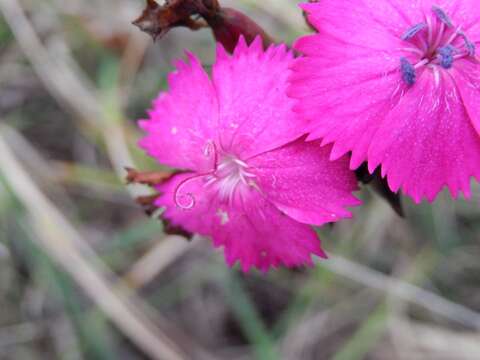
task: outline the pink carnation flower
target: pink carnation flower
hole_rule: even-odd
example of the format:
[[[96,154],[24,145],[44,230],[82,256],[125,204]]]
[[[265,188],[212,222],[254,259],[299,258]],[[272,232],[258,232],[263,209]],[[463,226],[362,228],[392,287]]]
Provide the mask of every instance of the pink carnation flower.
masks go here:
[[[301,101],[296,109],[303,118],[309,121],[310,140],[323,138],[322,144],[334,143],[330,159],[336,159],[348,152],[352,153],[350,168],[355,169],[368,159],[370,173],[380,165],[382,176],[386,176],[390,187],[395,192],[401,189],[418,203],[425,197],[432,202],[442,187],[447,186],[455,198],[461,190],[468,198],[471,194],[470,183],[471,176],[480,179],[480,63],[475,49],[480,43],[480,4],[477,0],[322,0],[317,3],[302,4],[302,8],[308,13],[309,21],[317,28],[318,34],[300,38],[296,44],[296,49],[305,55],[293,65],[294,72],[290,94]]]
[[[264,52],[259,37],[249,48],[242,38],[231,57],[219,46],[211,80],[195,56],[189,53],[189,63],[180,61],[176,63],[177,71],[169,76],[170,92],[159,94],[147,119],[139,122],[148,135],[140,143],[141,147],[162,164],[185,170],[158,186],[160,194],[155,206],[167,208],[162,216],[172,224],[192,233],[211,236],[216,247],[224,246],[226,259],[230,266],[239,261],[244,272],[254,266],[262,270],[279,265],[294,266],[311,263],[311,254],[325,257],[315,232],[308,224],[319,225],[352,216],[344,207],[360,203],[351,193],[356,189],[356,179],[348,167],[348,160],[344,158],[330,163],[328,156],[329,149],[321,149],[317,142],[305,143],[302,138],[303,131],[292,110],[293,100],[286,96],[287,81],[293,55],[283,46],[271,47]]]

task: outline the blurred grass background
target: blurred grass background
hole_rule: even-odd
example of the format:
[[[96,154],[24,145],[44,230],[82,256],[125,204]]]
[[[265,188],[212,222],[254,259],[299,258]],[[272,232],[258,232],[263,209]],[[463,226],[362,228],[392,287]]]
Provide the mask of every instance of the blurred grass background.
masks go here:
[[[208,30],[193,32],[177,28],[156,44],[130,24],[145,5],[139,0],[0,0],[0,359],[324,359],[347,360],[374,359],[480,359],[480,190],[475,184],[473,201],[452,201],[443,193],[433,205],[414,206],[405,198],[406,219],[398,218],[382,200],[364,188],[359,194],[366,206],[355,210],[355,219],[318,230],[331,259],[311,269],[272,271],[266,275],[255,272],[245,275],[225,267],[222,254],[213,250],[207,240],[196,238],[190,243],[164,234],[160,221],[147,219],[130,196],[145,193],[146,189],[124,186],[123,166],[133,165],[142,170],[159,168],[134,146],[140,136],[134,121],[142,117],[159,90],[166,87],[166,74],[172,70],[171,62],[189,48],[198,54],[207,66],[214,60],[214,43]],[[290,43],[299,35],[309,31],[293,0],[226,0],[221,2],[247,12],[276,38]]]

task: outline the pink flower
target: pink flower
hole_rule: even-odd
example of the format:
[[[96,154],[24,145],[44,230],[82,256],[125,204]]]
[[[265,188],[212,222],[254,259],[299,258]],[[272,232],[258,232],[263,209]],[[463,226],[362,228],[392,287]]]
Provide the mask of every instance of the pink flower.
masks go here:
[[[169,76],[170,91],[159,95],[155,101],[148,120],[140,121],[140,127],[148,133],[140,143],[141,147],[163,164],[184,170],[157,187],[162,195],[156,201],[156,206],[167,208],[162,216],[172,224],[192,233],[211,236],[216,247],[224,246],[226,259],[230,266],[239,261],[245,272],[253,266],[265,271],[272,266],[294,266],[311,263],[311,254],[325,257],[315,232],[308,224],[319,225],[352,216],[344,207],[360,203],[352,194],[356,187],[355,177],[348,167],[348,160],[344,158],[334,163],[328,160],[329,148],[320,148],[318,142],[305,143],[302,137],[303,131],[292,110],[294,101],[285,95],[293,56],[284,46],[273,46],[264,52],[258,37],[249,48],[242,38],[232,56],[227,55],[224,49],[219,45],[211,80],[194,55],[189,54],[189,63],[179,61],[175,64],[178,70]]]
[[[296,49],[306,55],[295,63],[290,94],[301,101],[296,109],[301,117],[309,122],[310,140],[322,138],[322,144],[334,143],[331,159],[336,159],[348,152],[352,153],[350,168],[355,169],[367,160],[371,173],[380,165],[382,176],[386,176],[390,187],[395,192],[401,189],[418,203],[425,197],[432,202],[442,187],[447,186],[455,198],[461,190],[468,198],[471,194],[470,183],[471,176],[480,179],[480,64],[476,49],[480,43],[480,8],[478,0],[322,0],[317,3],[303,4],[302,8],[308,13],[309,20],[318,29],[318,34],[300,38],[296,44]]]

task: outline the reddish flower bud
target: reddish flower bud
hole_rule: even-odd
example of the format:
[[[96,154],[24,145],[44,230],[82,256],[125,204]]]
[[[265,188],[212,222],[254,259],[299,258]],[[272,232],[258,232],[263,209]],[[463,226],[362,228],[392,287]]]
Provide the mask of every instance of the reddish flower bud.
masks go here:
[[[163,37],[172,27],[186,27],[192,30],[196,30],[205,27],[210,26],[217,41],[221,43],[227,51],[232,52],[242,34],[248,44],[252,43],[256,36],[260,36],[263,40],[264,45],[267,46],[273,43],[272,38],[257,24],[246,15],[236,10],[228,8],[221,8],[217,0],[170,0],[161,6],[153,0],[147,0],[147,5],[140,17],[133,22],[141,30],[151,35],[154,40]]]
[[[222,8],[214,17],[206,20],[212,30],[217,41],[223,45],[227,51],[232,53],[241,35],[243,35],[248,44],[252,43],[258,35],[262,38],[265,48],[274,42],[272,38],[256,23],[246,15],[236,10],[229,8]]]

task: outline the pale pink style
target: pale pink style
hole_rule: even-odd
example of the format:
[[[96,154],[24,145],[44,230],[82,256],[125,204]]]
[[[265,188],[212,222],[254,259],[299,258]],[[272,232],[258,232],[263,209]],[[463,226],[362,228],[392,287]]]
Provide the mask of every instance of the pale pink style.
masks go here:
[[[329,148],[320,148],[316,142],[305,143],[302,138],[303,130],[292,109],[294,101],[285,95],[293,56],[284,46],[271,47],[264,52],[259,38],[249,48],[242,38],[232,57],[219,45],[211,80],[195,56],[188,54],[189,62],[177,61],[177,71],[169,76],[170,91],[159,95],[149,113],[149,119],[140,121],[140,126],[148,134],[139,144],[162,164],[184,170],[157,188],[161,194],[155,204],[166,209],[162,216],[173,224],[193,233],[210,236],[216,247],[223,246],[228,264],[232,265],[239,261],[243,270],[247,271],[253,266],[263,270],[281,265],[292,266],[311,264],[311,255],[325,256],[315,232],[308,224],[319,225],[352,216],[344,207],[360,204],[352,194],[356,187],[355,177],[348,168],[348,158],[331,163],[328,158]]]
[[[305,55],[293,65],[292,85],[289,94],[301,101],[295,109],[303,119],[309,122],[310,140],[322,138],[322,144],[334,143],[331,159],[337,159],[348,152],[352,153],[350,167],[355,170],[366,160],[372,173],[380,164],[382,176],[387,176],[389,185],[394,192],[401,189],[419,203],[424,197],[432,202],[443,187],[447,186],[454,197],[462,190],[468,198],[471,194],[470,183],[472,177],[480,180],[480,64],[476,49],[480,44],[480,2],[476,0],[322,0],[318,2],[301,5],[319,34],[302,37],[294,47]]]

